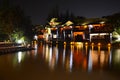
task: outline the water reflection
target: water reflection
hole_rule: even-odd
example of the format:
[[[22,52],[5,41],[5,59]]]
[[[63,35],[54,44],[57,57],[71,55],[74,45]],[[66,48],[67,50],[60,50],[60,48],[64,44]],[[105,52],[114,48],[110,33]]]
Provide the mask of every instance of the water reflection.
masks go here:
[[[63,68],[64,68],[68,71],[72,72],[73,68],[75,71],[76,69],[83,70],[90,72],[93,70],[96,70],[101,69],[106,67],[110,67],[107,65],[111,64],[112,58],[111,51],[111,47],[108,47],[104,49],[101,49],[101,46],[97,46],[97,47],[85,45],[82,43],[78,43],[80,44],[71,45],[57,46],[59,45],[54,46],[50,45],[44,45],[43,48],[43,55],[45,58],[45,60],[48,64],[50,69],[53,70],[55,69],[57,65],[61,64]],[[118,55],[117,58],[118,58],[120,59]],[[38,52],[40,50],[39,48]],[[120,61],[118,59],[116,60]]]
[[[114,49],[111,51],[115,53],[110,55],[112,56],[112,59],[111,61],[113,65],[111,66],[120,70],[120,48],[117,49]]]
[[[116,49],[115,53],[117,54],[114,56],[114,58],[115,63],[120,63],[120,49]]]
[[[120,48],[116,49],[109,46],[105,48],[101,46],[97,46],[91,45],[93,46],[88,46],[87,44],[81,43],[77,43],[73,45],[67,45],[67,44],[62,46],[56,45],[44,45],[42,44],[38,45],[40,46],[36,45],[36,50],[29,51],[23,52],[18,52],[14,54],[1,55],[0,58],[0,65],[6,65],[12,66],[15,67],[20,65],[27,64],[31,62],[35,62],[35,64],[38,64],[43,61],[48,66],[51,71],[55,71],[56,69],[61,68],[63,70],[71,72],[76,71],[82,71],[91,72],[95,70],[103,70],[107,69],[116,68],[116,65],[120,70],[119,66],[120,68]],[[6,64],[4,64],[4,61],[6,61]],[[33,64],[32,64],[33,66],[35,65]],[[0,66],[1,67],[3,66]]]
[[[22,52],[18,52],[18,63],[20,63],[22,59]]]

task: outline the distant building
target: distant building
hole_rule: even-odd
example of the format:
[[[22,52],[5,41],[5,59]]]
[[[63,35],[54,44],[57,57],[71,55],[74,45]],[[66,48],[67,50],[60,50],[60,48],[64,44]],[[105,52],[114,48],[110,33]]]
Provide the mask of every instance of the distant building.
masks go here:
[[[56,25],[55,27],[51,27],[47,28],[43,31],[43,37],[39,35],[38,39],[40,38],[44,38],[44,41],[49,42],[60,42],[58,41],[65,42],[81,42],[85,41],[94,42],[104,42],[104,41],[109,43],[110,42],[112,41],[112,35],[113,29],[109,28],[109,26],[104,23],[106,22],[100,21],[102,22],[97,23],[99,22],[93,23],[89,23],[82,25],[78,26],[68,25]],[[73,24],[72,21],[71,23]]]

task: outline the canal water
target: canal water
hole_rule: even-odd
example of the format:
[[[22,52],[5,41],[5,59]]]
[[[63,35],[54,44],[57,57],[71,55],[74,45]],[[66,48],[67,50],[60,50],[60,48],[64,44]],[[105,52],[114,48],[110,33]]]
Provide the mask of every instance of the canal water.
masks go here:
[[[9,53],[4,55],[0,55],[0,80],[120,80],[120,48],[115,48],[108,46],[109,47],[95,46],[91,46],[85,45],[82,43],[77,43],[79,44],[71,45],[67,45],[69,44],[58,46],[60,45],[46,45],[40,44],[35,46],[36,48],[36,50],[21,52],[21,51],[14,53]]]

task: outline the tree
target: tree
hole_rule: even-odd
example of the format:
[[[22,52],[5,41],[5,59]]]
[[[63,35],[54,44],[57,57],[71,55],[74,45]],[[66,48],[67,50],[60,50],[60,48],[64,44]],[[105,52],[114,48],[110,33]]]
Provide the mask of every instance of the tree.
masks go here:
[[[20,32],[19,35],[21,32],[21,35],[24,34],[22,35],[29,39],[26,40],[28,40],[32,39],[32,35],[31,34],[32,30],[32,26],[31,22],[30,17],[26,16],[23,11],[19,6],[13,6],[9,5],[11,6],[6,5],[9,7],[3,6],[0,10],[0,29],[3,35],[4,34],[8,35],[10,41],[14,41],[15,37],[14,39],[13,35],[16,34],[17,31]]]
[[[103,17],[107,19],[106,25],[107,24],[109,24],[111,28],[113,28],[119,35],[120,33],[120,13],[117,13],[112,15],[106,16]]]
[[[117,13],[112,15],[106,16],[103,17],[107,19],[107,23],[112,25],[114,28],[119,27],[120,27],[120,13]]]
[[[2,34],[4,34],[8,35],[8,36],[11,41],[11,37],[10,34],[12,34],[14,27],[13,29],[14,25],[13,27],[13,21],[12,23],[13,19],[12,16],[13,16],[10,5],[9,4],[9,0],[2,0],[2,4],[0,8],[0,29]]]

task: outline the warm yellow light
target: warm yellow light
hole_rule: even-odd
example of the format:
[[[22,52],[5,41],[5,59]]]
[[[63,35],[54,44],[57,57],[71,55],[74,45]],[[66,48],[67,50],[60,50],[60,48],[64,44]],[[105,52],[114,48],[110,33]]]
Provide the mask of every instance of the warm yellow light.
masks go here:
[[[64,45],[66,45],[66,42],[64,42]]]
[[[108,43],[108,47],[112,46],[110,45],[112,44]]]
[[[48,34],[51,34],[51,30],[52,29],[48,28]]]
[[[102,45],[100,44],[102,43],[98,43],[98,46]]]
[[[84,43],[81,42],[76,42],[76,44],[80,45]]]
[[[94,43],[90,44],[93,46],[94,46]]]
[[[81,42],[75,42],[75,46],[78,48],[82,48],[83,47],[83,43]]]
[[[70,42],[70,44],[74,44],[74,42]]]
[[[64,23],[68,26],[72,25],[74,23],[70,21],[66,21],[68,22]]]
[[[85,45],[88,45],[88,42],[86,42]]]
[[[85,25],[84,28],[87,28],[87,25]]]

